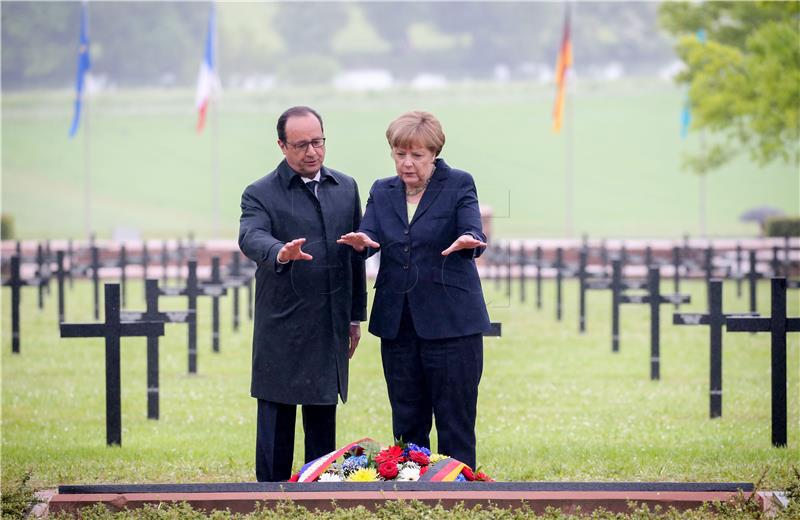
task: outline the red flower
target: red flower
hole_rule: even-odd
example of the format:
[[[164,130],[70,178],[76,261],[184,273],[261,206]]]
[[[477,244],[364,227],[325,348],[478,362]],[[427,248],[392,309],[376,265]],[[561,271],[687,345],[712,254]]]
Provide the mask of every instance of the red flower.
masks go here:
[[[414,462],[422,466],[426,466],[430,463],[429,457],[420,451],[413,450],[409,452],[409,459]]]
[[[464,466],[461,473],[466,479],[468,481],[472,481],[476,480],[476,477],[471,468],[467,466]]]
[[[430,466],[422,466],[420,469],[420,477],[426,473],[428,471],[429,467]]]
[[[381,450],[375,457],[375,462],[380,465],[386,462],[400,463],[404,461],[403,453],[403,449],[399,446],[392,446],[384,450]]]
[[[397,476],[398,472],[398,467],[396,463],[392,461],[388,461],[390,462],[385,462],[379,465],[378,470],[379,474],[386,479],[391,479]]]
[[[480,481],[492,482],[495,481],[483,472],[480,472],[475,475],[475,480]]]
[[[299,472],[293,475],[292,475],[288,482],[298,482],[300,475],[300,473]]]

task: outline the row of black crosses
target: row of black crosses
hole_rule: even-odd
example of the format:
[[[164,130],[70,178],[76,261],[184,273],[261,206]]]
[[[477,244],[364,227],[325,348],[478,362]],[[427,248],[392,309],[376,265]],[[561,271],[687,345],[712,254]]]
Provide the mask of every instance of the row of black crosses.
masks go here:
[[[142,311],[122,311],[122,284],[105,284],[105,321],[101,323],[64,323],[64,281],[66,277],[63,251],[57,251],[57,276],[59,291],[59,320],[61,336],[65,338],[101,337],[105,339],[106,423],[106,441],[108,445],[121,445],[121,399],[120,338],[132,336],[143,336],[147,338],[147,418],[159,419],[159,337],[164,335],[164,325],[168,323],[182,323],[188,325],[188,370],[191,375],[197,372],[197,297],[207,296],[212,298],[212,349],[219,353],[219,298],[226,295],[228,289],[232,289],[234,330],[239,328],[239,288],[246,286],[250,289],[249,315],[252,320],[252,274],[242,267],[239,253],[234,253],[226,278],[221,277],[219,257],[212,257],[211,279],[200,282],[197,277],[197,261],[188,261],[188,273],[185,286],[160,287],[157,279],[146,279],[145,284],[146,309]],[[38,279],[23,280],[20,275],[20,258],[16,255],[11,258],[10,277],[6,284],[12,289],[12,319],[13,339],[12,352],[19,353],[19,307],[21,286],[40,284]],[[159,297],[187,297],[187,309],[183,311],[159,311]],[[501,336],[501,323],[492,323],[491,329],[484,334],[487,336]],[[97,247],[92,249],[92,271],[96,274],[99,270]],[[98,278],[95,274],[93,278],[97,295]]]
[[[8,276],[2,285],[12,287],[12,353],[20,353],[20,336],[19,307],[21,299],[20,288],[27,286],[35,286],[39,288],[39,308],[42,309],[42,288],[49,285],[50,277],[56,277],[58,292],[58,323],[65,322],[65,280],[69,279],[70,269],[66,267],[66,252],[58,250],[56,254],[56,267],[54,273],[49,261],[38,265],[34,278],[23,279],[21,275],[21,262],[19,256],[13,254],[8,267]],[[239,331],[239,287],[246,287],[248,292],[248,314],[251,320],[253,316],[253,297],[252,268],[242,264],[241,255],[238,251],[232,253],[224,283],[229,287],[234,287],[233,296],[233,330]],[[101,256],[98,247],[92,246],[89,250],[91,260],[87,267],[81,267],[80,272],[91,275],[93,291],[93,314],[95,320],[99,319],[100,270],[103,264],[100,260]],[[124,246],[120,250],[120,258],[107,261],[106,265],[119,267],[122,305],[126,305],[124,296],[126,284],[125,262],[126,254]],[[215,302],[214,318],[216,326],[213,333],[217,334],[216,345],[218,342],[218,302]],[[176,291],[178,286],[172,286],[168,289],[162,277],[162,289]],[[189,284],[190,269],[187,269],[187,280],[179,279],[179,283]],[[212,266],[212,281],[215,275]]]
[[[777,447],[787,446],[786,356],[786,333],[800,331],[800,318],[786,318],[786,290],[800,288],[800,280],[788,280],[784,277],[772,276],[772,317],[763,319],[756,313],[755,287],[757,280],[765,276],[755,271],[756,262],[755,251],[750,251],[750,271],[745,275],[732,276],[737,280],[737,295],[741,296],[740,284],[743,277],[750,281],[750,313],[722,314],[722,280],[711,278],[714,271],[713,250],[708,248],[704,251],[701,274],[707,281],[709,312],[705,314],[689,313],[674,313],[672,323],[684,325],[710,325],[710,418],[720,417],[722,412],[721,326],[726,322],[729,332],[771,332],[773,345],[771,353],[772,419],[772,444]],[[577,277],[579,281],[579,329],[582,334],[586,329],[586,290],[612,290],[612,352],[618,352],[620,336],[619,318],[621,304],[647,304],[650,308],[650,376],[652,380],[660,379],[660,305],[672,303],[676,309],[683,303],[690,303],[690,296],[678,293],[680,268],[697,271],[697,264],[691,261],[681,262],[681,249],[673,248],[673,260],[676,292],[672,294],[660,294],[660,263],[655,261],[648,247],[644,259],[628,256],[623,248],[620,255],[612,260],[611,279],[606,276],[590,278],[586,268],[589,251],[585,247],[578,251],[578,267],[565,265],[561,247],[556,250],[555,261],[549,264],[541,261],[541,248],[536,248],[537,282],[537,306],[541,308],[541,271],[543,266],[556,269],[556,299],[557,319],[561,320],[561,283],[564,276]],[[624,261],[644,261],[648,268],[647,280],[625,280],[622,276]],[[788,259],[790,249],[787,244],[785,261],[777,262],[777,248],[773,249],[772,274],[784,273],[789,274],[793,265]],[[511,277],[510,261],[517,260],[507,248],[504,260],[510,263],[506,271],[506,287],[510,298]],[[523,267],[519,270],[521,299],[524,303],[525,276]],[[632,294],[625,291],[647,289],[644,294]],[[740,267],[741,247],[737,247],[737,261]]]
[[[616,258],[620,260],[624,269],[626,265],[672,265],[674,294],[680,293],[681,278],[703,278],[707,285],[712,278],[719,277],[737,280],[737,297],[741,297],[743,280],[748,280],[750,312],[756,312],[757,280],[766,277],[789,276],[800,264],[791,258],[792,252],[799,253],[800,248],[791,245],[787,238],[783,247],[773,246],[768,272],[757,271],[757,258],[755,250],[745,251],[739,243],[733,253],[719,256],[712,246],[700,249],[688,247],[688,239],[683,247],[673,247],[670,259],[658,257],[649,246],[645,248],[644,255],[638,255],[628,252],[623,242],[618,250],[610,251],[603,241],[598,249],[588,247],[588,240],[584,237],[584,245],[577,249],[578,262],[573,264],[564,261],[566,251],[562,248],[556,248],[553,260],[545,260],[542,247],[538,246],[531,250],[522,245],[513,249],[510,242],[490,248],[484,256],[486,264],[485,276],[494,279],[495,289],[499,291],[504,281],[506,295],[510,301],[512,290],[512,271],[518,271],[519,301],[525,304],[527,280],[526,266],[536,267],[535,276],[536,308],[542,309],[542,281],[544,268],[555,271],[556,292],[555,313],[557,322],[563,318],[563,279],[568,278],[587,279],[591,277],[588,265],[591,256],[600,267],[600,277],[609,277],[611,259]],[[580,333],[585,332],[585,285],[579,284],[580,302],[578,325]],[[743,270],[743,260],[746,253],[749,260],[749,270]],[[681,302],[674,302],[675,308],[679,308]]]
[[[189,261],[187,282],[184,287],[158,287],[158,280],[147,279],[145,286],[147,304],[145,311],[120,311],[120,284],[105,284],[105,323],[70,324],[61,323],[61,337],[85,338],[102,336],[105,340],[106,388],[106,437],[108,445],[121,445],[120,338],[128,336],[147,336],[147,385],[148,419],[159,419],[158,337],[164,334],[164,323],[184,323],[188,325],[188,369],[190,374],[197,373],[197,353],[196,336],[197,298],[205,296],[212,298],[212,349],[219,353],[219,298],[226,295],[229,287],[234,289],[235,305],[238,309],[238,289],[249,282],[249,277],[241,273],[234,267],[228,278],[223,280],[220,274],[219,258],[215,256],[212,260],[212,273],[209,281],[199,282],[196,275],[197,263],[193,260]],[[187,298],[187,311],[159,311],[158,301],[161,296],[179,296]],[[239,316],[236,309],[233,316]]]
[[[159,287],[157,279],[146,279],[145,287],[147,307],[145,311],[121,311],[121,284],[105,284],[105,323],[73,324],[64,323],[64,282],[67,274],[63,267],[64,251],[58,251],[56,276],[59,283],[59,323],[62,337],[104,337],[106,341],[106,405],[107,441],[109,445],[121,443],[119,344],[121,336],[147,336],[147,372],[148,418],[155,419],[159,418],[158,393],[158,337],[164,334],[164,323],[184,323],[188,325],[188,362],[190,375],[197,372],[196,319],[198,297],[207,296],[212,297],[212,344],[214,352],[219,352],[219,298],[226,295],[228,288],[233,289],[234,329],[239,329],[239,288],[245,286],[252,287],[252,274],[242,268],[238,252],[234,255],[227,277],[221,277],[218,257],[212,258],[212,277],[206,281],[197,281],[197,262],[193,260],[188,261],[188,274],[185,287]],[[12,353],[20,353],[19,313],[20,303],[20,289],[25,286],[39,285],[39,278],[23,280],[20,274],[20,258],[14,254],[10,260],[10,277],[4,284],[11,288],[12,312]],[[182,296],[188,298],[187,310],[159,312],[158,299],[163,296]],[[250,305],[250,317],[252,320],[252,305]]]
[[[140,248],[136,254],[130,254],[125,245],[121,244],[118,260],[103,262],[91,259],[94,255],[93,250],[96,246],[94,235],[90,239],[87,247],[75,248],[72,239],[67,240],[66,248],[62,250],[64,254],[66,274],[71,289],[75,277],[86,276],[93,267],[115,267],[121,269],[121,278],[126,278],[126,266],[140,265],[142,269],[142,280],[148,279],[148,266],[160,265],[162,272],[162,284],[168,285],[169,265],[183,266],[188,259],[197,257],[197,246],[191,233],[188,240],[178,239],[174,248],[170,247],[170,242],[164,239],[160,252],[154,252],[148,248],[148,241],[143,241]],[[49,283],[52,272],[51,264],[55,261],[50,240],[37,242],[35,257],[24,257],[22,243],[18,240],[15,245],[15,254],[21,259],[21,263],[35,263],[37,276],[44,287],[44,292],[49,292]],[[180,269],[176,275],[180,283]],[[6,259],[2,258],[4,272]],[[39,308],[43,307],[40,297]],[[124,290],[122,296],[124,303],[125,297]],[[97,247],[102,255],[103,250]]]
[[[800,332],[800,317],[787,317],[787,289],[790,285],[785,277],[771,278],[771,316],[761,317],[754,313],[744,314],[723,314],[722,280],[712,280],[709,289],[709,311],[705,313],[673,313],[673,323],[677,325],[709,325],[710,379],[709,392],[710,418],[722,417],[722,337],[722,327],[725,326],[728,332],[771,332],[771,429],[772,444],[777,447],[786,447],[787,440],[787,332]],[[792,284],[793,288],[800,288],[800,284],[796,279]]]

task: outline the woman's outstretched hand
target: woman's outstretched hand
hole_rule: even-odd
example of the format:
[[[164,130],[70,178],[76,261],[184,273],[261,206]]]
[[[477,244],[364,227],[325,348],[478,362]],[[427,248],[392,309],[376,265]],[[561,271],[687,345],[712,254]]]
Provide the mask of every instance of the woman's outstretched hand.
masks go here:
[[[479,247],[486,247],[487,244],[468,234],[464,234],[457,239],[445,250],[440,253],[444,256],[447,256],[451,253],[464,249],[473,249]]]
[[[340,244],[350,245],[357,252],[363,252],[366,247],[376,249],[380,248],[380,245],[363,232],[351,232],[341,236],[337,243]]]

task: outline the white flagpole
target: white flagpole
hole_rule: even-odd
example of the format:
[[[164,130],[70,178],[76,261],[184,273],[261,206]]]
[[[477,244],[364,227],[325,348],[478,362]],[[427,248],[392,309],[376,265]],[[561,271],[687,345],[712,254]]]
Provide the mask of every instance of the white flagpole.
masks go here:
[[[212,175],[212,192],[213,220],[213,238],[221,238],[221,215],[220,186],[221,188],[219,165],[218,126],[218,113],[217,104],[221,96],[218,95],[218,89],[212,89],[211,97],[215,98],[211,104],[211,137],[212,143],[211,147]],[[214,29],[213,38],[214,74],[217,81],[221,82],[221,76],[219,71],[218,38],[218,10],[214,1]]]
[[[570,101],[571,97],[569,93],[573,82],[569,82],[566,89],[564,105],[565,117],[564,119],[565,125],[565,238],[571,238],[574,233],[574,190],[573,131],[574,125],[573,114],[574,112],[573,105]]]
[[[93,232],[91,197],[92,192],[91,187],[90,148],[90,121],[89,85],[89,71],[84,71],[84,83],[81,102],[81,106],[83,122],[83,130],[84,144],[83,142],[84,164],[84,233],[87,240],[92,236]],[[87,2],[82,6],[85,10],[86,24],[86,33],[89,34],[90,20],[90,15]]]
[[[82,108],[84,142],[83,150],[84,156],[83,160],[84,166],[84,231],[87,239],[92,235],[92,231],[91,185],[90,154],[90,144],[89,109],[88,96],[84,94],[84,98],[81,102]]]
[[[573,60],[566,72],[566,87],[564,97],[565,154],[565,238],[570,238],[574,236],[574,150],[573,144],[574,139],[574,105],[570,93],[573,88],[574,80],[574,60]],[[573,54],[572,46],[575,21],[576,5],[572,2],[567,2],[567,7],[569,11],[570,26],[569,30],[570,48],[570,53]]]

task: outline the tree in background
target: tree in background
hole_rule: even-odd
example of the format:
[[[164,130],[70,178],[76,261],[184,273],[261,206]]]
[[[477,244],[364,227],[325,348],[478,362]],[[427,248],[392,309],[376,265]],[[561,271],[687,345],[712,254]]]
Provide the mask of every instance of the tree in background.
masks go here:
[[[675,49],[688,68],[677,77],[679,82],[688,85],[693,129],[706,130],[719,138],[699,152],[685,156],[685,166],[701,174],[720,167],[744,150],[748,150],[755,161],[762,166],[777,160],[797,165],[800,160],[800,17],[800,2],[708,2],[700,3],[666,2],[661,5],[659,15],[662,26],[673,35],[680,36]],[[706,41],[702,42],[694,35],[701,30],[705,31]]]

